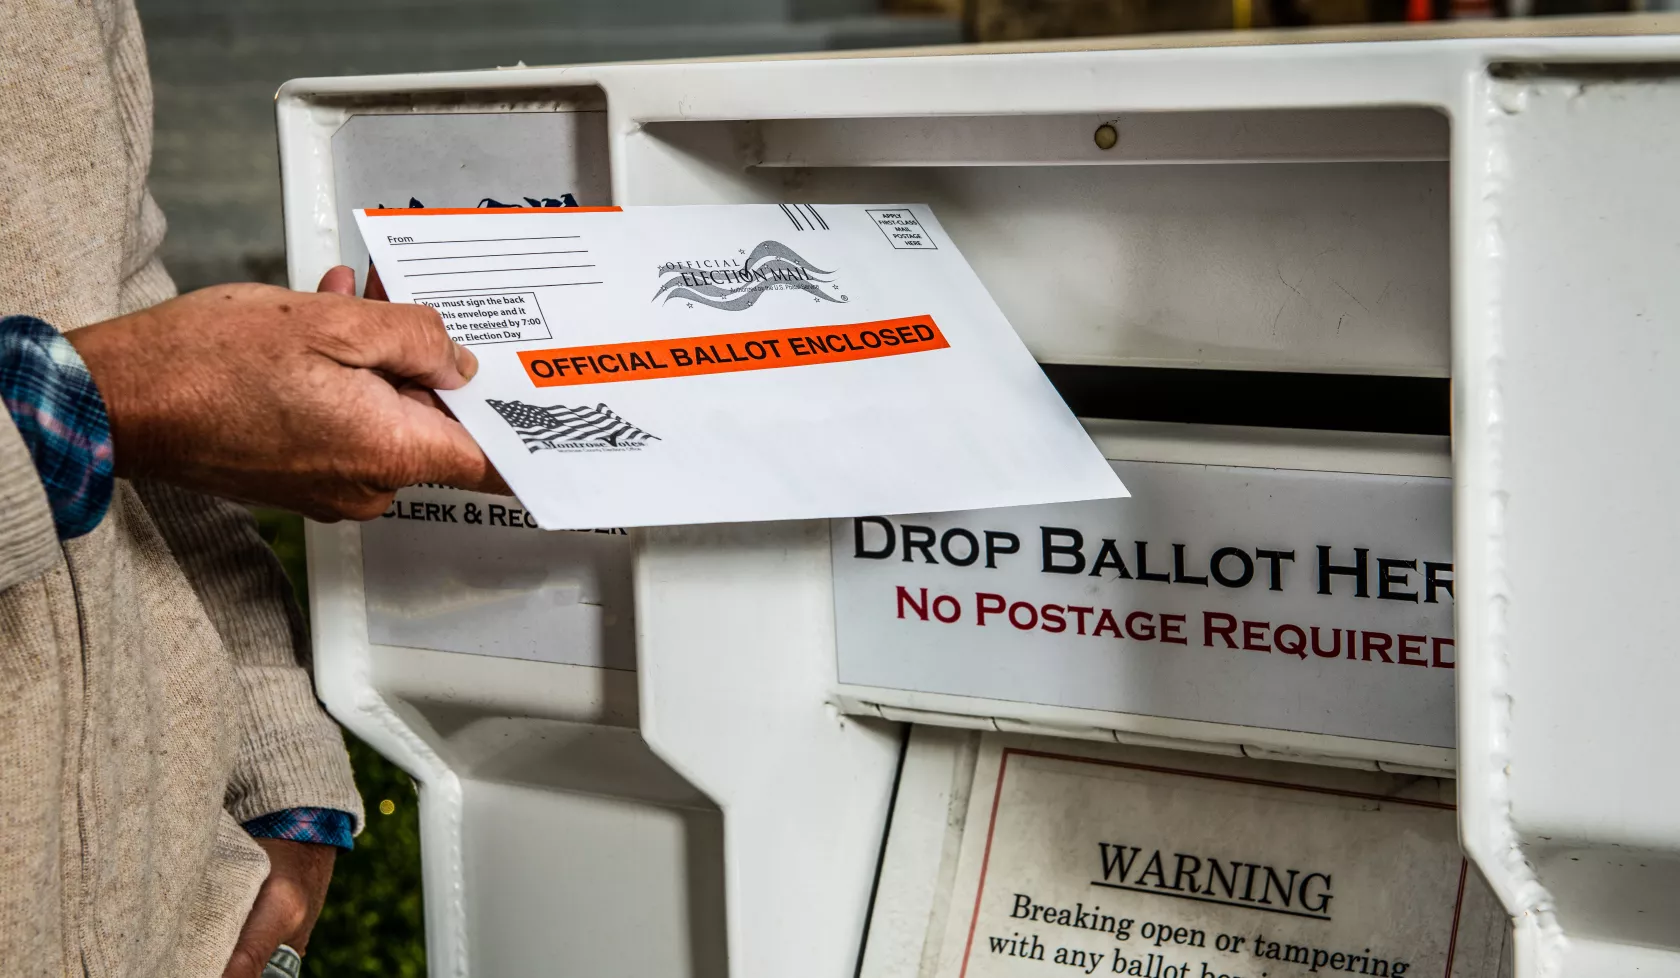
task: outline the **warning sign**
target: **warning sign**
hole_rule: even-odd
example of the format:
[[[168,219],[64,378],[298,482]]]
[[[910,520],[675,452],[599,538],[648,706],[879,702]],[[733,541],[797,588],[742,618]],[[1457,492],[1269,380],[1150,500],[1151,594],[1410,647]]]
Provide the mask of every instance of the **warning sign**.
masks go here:
[[[1013,742],[989,736],[980,752],[937,974],[942,978],[1069,978],[1098,975],[1174,978],[1478,978],[1497,974],[1506,919],[1458,847],[1451,781],[1283,768],[1166,753]]]

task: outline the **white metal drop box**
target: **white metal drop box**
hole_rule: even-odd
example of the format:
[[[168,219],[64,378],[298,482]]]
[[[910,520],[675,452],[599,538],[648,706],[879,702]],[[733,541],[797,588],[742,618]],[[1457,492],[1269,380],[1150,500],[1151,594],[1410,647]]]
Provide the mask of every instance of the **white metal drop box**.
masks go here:
[[[1133,499],[1032,509],[544,534],[513,500],[426,486],[406,490],[382,520],[309,528],[318,689],[335,716],[420,781],[432,974],[790,978],[1135,975],[1151,977],[1680,975],[1680,793],[1665,766],[1680,736],[1675,615],[1680,543],[1680,40],[1663,36],[1527,36],[1195,47],[1078,45],[307,80],[285,85],[278,102],[291,282],[306,289],[333,263],[367,264],[350,209],[370,205],[785,203],[803,206],[928,203],[1133,492]]]

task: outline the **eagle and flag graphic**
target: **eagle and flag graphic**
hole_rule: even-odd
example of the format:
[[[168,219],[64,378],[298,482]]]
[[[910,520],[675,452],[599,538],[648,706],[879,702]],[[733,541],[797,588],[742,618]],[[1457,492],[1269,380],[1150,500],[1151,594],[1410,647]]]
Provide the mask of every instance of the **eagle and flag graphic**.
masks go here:
[[[631,424],[602,402],[593,407],[541,406],[518,401],[487,399],[487,403],[514,429],[531,453],[547,450],[576,451],[633,450],[662,439]]]
[[[721,269],[696,269],[677,266],[668,268],[673,273],[661,283],[653,298],[662,304],[675,300],[684,300],[724,311],[736,312],[751,308],[768,291],[801,290],[825,302],[844,303],[845,297],[837,298],[824,291],[822,285],[831,285],[833,271],[820,268],[780,241],[766,240],[759,243],[737,268]]]

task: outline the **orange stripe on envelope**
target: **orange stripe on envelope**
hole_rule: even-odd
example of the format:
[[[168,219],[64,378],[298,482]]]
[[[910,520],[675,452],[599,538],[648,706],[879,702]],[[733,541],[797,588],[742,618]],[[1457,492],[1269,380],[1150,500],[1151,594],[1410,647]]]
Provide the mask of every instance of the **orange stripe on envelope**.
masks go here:
[[[573,386],[793,367],[887,357],[947,348],[949,344],[931,317],[924,315],[844,325],[819,326],[526,351],[518,354],[530,381],[537,387]]]

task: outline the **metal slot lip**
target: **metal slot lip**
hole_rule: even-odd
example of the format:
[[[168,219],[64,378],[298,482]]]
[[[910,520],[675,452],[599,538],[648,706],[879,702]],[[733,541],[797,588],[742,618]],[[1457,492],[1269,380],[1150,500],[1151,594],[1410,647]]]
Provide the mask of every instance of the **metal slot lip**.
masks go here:
[[[1298,429],[1428,435],[1450,435],[1450,383],[1446,378],[1267,371],[1209,370],[1163,367],[1042,364],[1044,372],[1078,418],[1166,422]]]

